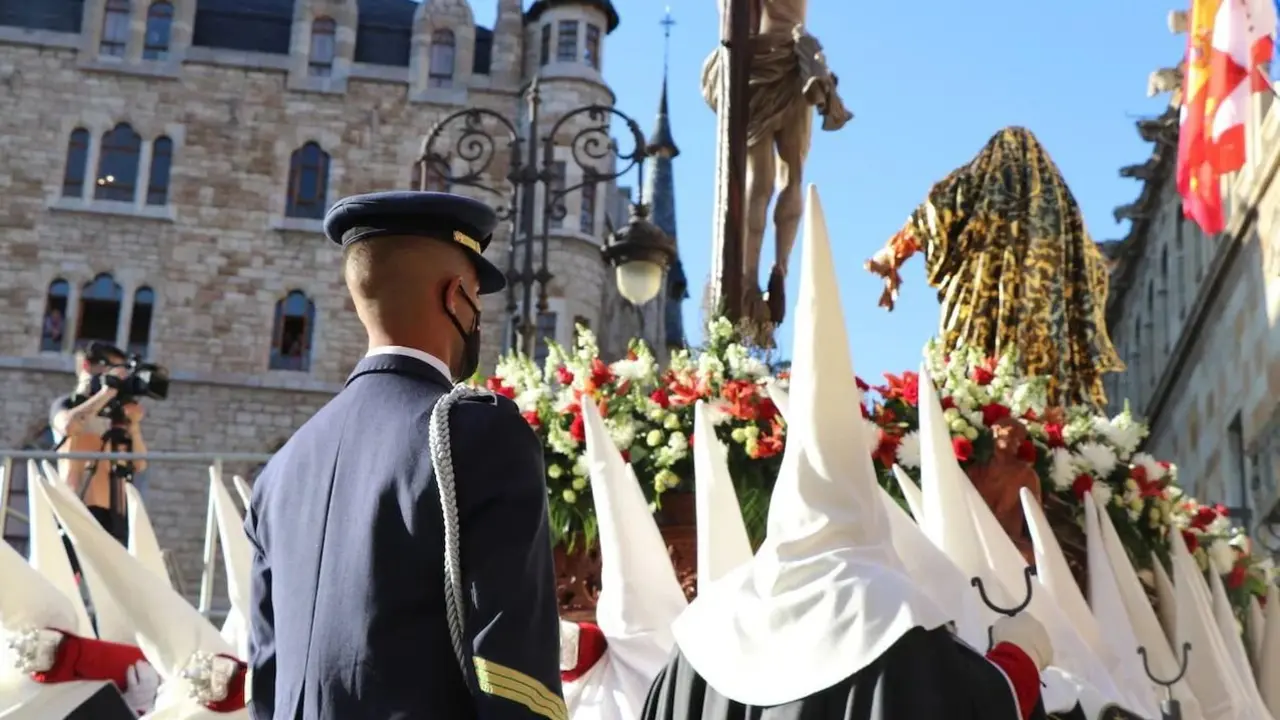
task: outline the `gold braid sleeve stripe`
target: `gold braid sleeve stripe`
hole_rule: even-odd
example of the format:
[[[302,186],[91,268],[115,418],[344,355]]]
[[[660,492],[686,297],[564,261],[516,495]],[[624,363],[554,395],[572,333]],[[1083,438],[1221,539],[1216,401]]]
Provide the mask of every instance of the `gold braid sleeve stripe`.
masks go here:
[[[474,657],[474,664],[480,689],[487,694],[521,704],[534,713],[550,720],[568,720],[567,707],[562,697],[552,692],[543,684],[534,678],[526,674],[480,657]]]

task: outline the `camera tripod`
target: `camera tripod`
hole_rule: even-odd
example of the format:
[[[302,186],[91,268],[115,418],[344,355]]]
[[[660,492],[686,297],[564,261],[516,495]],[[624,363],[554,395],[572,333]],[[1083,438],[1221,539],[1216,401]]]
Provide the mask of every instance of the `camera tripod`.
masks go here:
[[[127,510],[126,484],[133,482],[136,468],[133,459],[114,459],[110,461],[108,477],[109,503],[105,511],[107,522],[103,522],[104,518],[99,515],[98,519],[113,537],[126,546],[128,542],[128,527],[130,520]],[[133,449],[133,439],[127,428],[113,419],[112,424],[102,435],[102,452],[115,453],[131,453]],[[83,501],[98,467],[98,461],[93,461],[85,467],[85,481],[80,484],[79,498]],[[97,508],[90,508],[91,512]]]

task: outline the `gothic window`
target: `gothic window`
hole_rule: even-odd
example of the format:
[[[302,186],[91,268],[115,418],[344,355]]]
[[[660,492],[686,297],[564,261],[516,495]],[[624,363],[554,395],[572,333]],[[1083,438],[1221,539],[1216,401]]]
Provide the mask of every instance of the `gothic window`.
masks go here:
[[[1179,318],[1185,318],[1187,298],[1192,293],[1192,289],[1188,287],[1186,279],[1186,267],[1187,259],[1185,249],[1185,240],[1184,235],[1185,221],[1180,204],[1176,210],[1175,231],[1175,250],[1177,267],[1178,307]]]
[[[586,30],[584,53],[584,61],[592,67],[598,70],[600,67],[600,43],[601,35],[600,28],[594,25],[588,24]]]
[[[1133,344],[1130,355],[1129,368],[1134,377],[1134,388],[1142,388],[1142,375],[1140,371],[1140,366],[1143,346],[1142,321],[1141,317],[1134,318],[1133,340]]]
[[[562,161],[551,162],[551,177],[546,187],[547,198],[546,198],[549,228],[562,228],[565,213],[563,192],[566,186],[566,163]]]
[[[165,205],[168,199],[171,165],[172,161],[173,145],[172,141],[166,137],[161,137],[154,141],[148,177],[147,198],[147,205]]]
[[[136,354],[145,358],[148,354],[150,337],[155,301],[155,293],[151,288],[143,286],[135,291],[130,321],[127,348],[129,354]]]
[[[540,65],[544,66],[550,63],[550,56],[552,33],[552,29],[549,23],[542,26],[541,30],[540,47]]]
[[[597,185],[593,182],[589,182],[581,188],[580,216],[579,220],[581,232],[594,236],[596,229],[596,193]]]
[[[70,287],[66,280],[59,278],[51,282],[47,290],[45,311],[42,321],[41,341],[40,350],[44,352],[58,352],[64,350],[65,329]]]
[[[130,33],[130,0],[107,0],[105,7],[99,50],[101,56],[124,57]]]
[[[578,57],[578,31],[579,25],[578,21],[568,20],[563,20],[558,23],[558,32],[556,52],[556,61],[561,62],[575,62]]]
[[[81,347],[92,341],[99,341],[116,344],[122,303],[122,288],[111,275],[104,273],[98,275],[82,288],[80,300],[79,319],[76,346]]]
[[[303,292],[295,290],[276,303],[272,345],[270,356],[270,369],[276,370],[309,371],[309,364],[315,320],[315,305]]]
[[[134,200],[138,177],[141,146],[141,138],[128,123],[121,123],[110,131],[104,134],[99,159],[95,193],[95,199],[130,202]]]
[[[447,88],[452,86],[455,68],[456,48],[456,39],[454,33],[447,29],[433,31],[430,47],[428,87]]]
[[[309,75],[313,77],[331,77],[336,51],[336,22],[329,18],[319,18],[313,22],[311,31],[309,61]]]
[[[81,127],[71,133],[68,143],[62,193],[63,197],[82,197],[83,189],[87,166],[89,146],[91,137],[89,132]]]
[[[151,4],[148,10],[144,36],[143,58],[149,60],[164,60],[168,58],[174,13],[174,6],[165,0],[160,0]]]
[[[291,154],[286,215],[290,217],[314,219],[322,219],[324,214],[328,185],[329,163],[330,157],[316,142],[309,142]]]

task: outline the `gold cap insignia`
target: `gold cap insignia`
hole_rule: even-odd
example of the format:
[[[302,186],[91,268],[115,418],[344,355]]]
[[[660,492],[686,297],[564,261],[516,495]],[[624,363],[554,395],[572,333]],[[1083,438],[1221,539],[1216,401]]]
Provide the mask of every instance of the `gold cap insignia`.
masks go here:
[[[455,230],[453,234],[453,238],[455,242],[464,246],[478,254],[482,254],[480,243],[463,232]]]

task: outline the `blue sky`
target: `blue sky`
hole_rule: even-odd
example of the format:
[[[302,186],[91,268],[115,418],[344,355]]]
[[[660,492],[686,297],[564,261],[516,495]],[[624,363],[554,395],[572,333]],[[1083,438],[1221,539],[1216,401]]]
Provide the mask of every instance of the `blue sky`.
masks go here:
[[[1127,229],[1112,220],[1112,209],[1137,197],[1138,181],[1118,177],[1118,168],[1147,159],[1151,148],[1138,137],[1134,122],[1167,108],[1167,97],[1145,97],[1148,73],[1179,61],[1186,38],[1169,34],[1165,18],[1174,4],[1152,0],[1078,0],[1069,3],[1020,0],[873,2],[862,0],[809,0],[808,25],[826,48],[830,66],[839,75],[841,95],[856,118],[837,133],[815,132],[805,180],[816,183],[824,203],[855,364],[864,378],[917,367],[923,343],[937,331],[937,305],[935,292],[924,283],[920,257],[907,264],[899,306],[892,314],[875,307],[882,286],[861,265],[898,229],[935,181],[973,156],[996,130],[1009,125],[1026,125],[1045,144],[1082,205],[1089,230],[1097,241],[1121,237]],[[718,41],[718,3],[708,0],[672,2],[670,102],[674,134],[682,153],[676,161],[680,249],[693,294],[684,313],[692,342],[700,338],[702,288],[708,277],[711,248],[715,118],[700,96],[698,84],[702,61]],[[605,40],[604,75],[617,94],[617,106],[651,129],[662,79],[662,20],[667,4],[661,0],[614,0],[622,24]],[[491,26],[496,1],[472,0],[478,23]],[[791,328],[784,323],[777,338],[784,351],[791,346]],[[772,264],[771,238],[767,237],[762,273]],[[788,294],[794,296],[797,277],[793,271]]]

